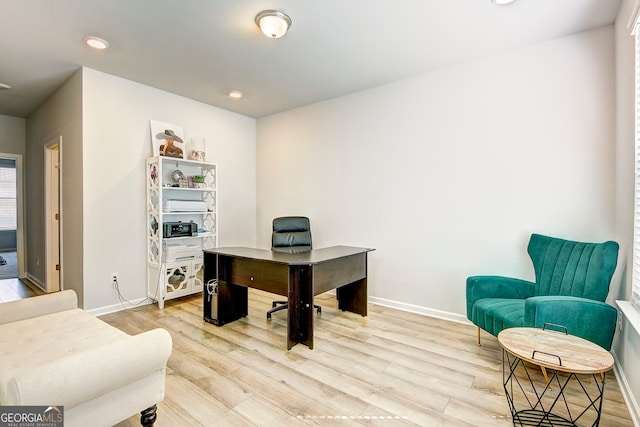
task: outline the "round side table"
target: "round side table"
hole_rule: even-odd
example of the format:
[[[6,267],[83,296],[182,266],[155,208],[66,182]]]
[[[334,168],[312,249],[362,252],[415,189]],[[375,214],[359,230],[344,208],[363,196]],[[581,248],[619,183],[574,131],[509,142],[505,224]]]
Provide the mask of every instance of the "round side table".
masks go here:
[[[601,414],[606,372],[610,370],[614,363],[612,355],[601,347],[587,340],[561,332],[546,329],[530,328],[511,328],[499,332],[498,340],[503,349],[503,383],[507,400],[510,407],[514,426],[598,426]],[[547,376],[547,369],[552,374]]]

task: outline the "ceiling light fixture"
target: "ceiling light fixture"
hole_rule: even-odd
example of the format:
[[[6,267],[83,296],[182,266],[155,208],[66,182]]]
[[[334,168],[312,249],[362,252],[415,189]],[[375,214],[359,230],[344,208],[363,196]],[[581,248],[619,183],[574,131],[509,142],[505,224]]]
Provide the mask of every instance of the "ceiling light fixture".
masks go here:
[[[0,91],[3,90],[10,90],[12,87],[10,85],[2,83],[0,83]]]
[[[243,97],[243,93],[240,91],[236,90],[232,90],[226,93],[229,98],[235,99],[239,99]]]
[[[258,26],[265,35],[271,38],[279,38],[285,35],[291,26],[292,24],[291,18],[283,12],[275,10],[264,10],[256,15],[255,21]]]
[[[109,47],[109,43],[105,40],[101,38],[94,36],[87,36],[83,38],[84,43],[93,48],[99,50],[103,50],[108,48]]]
[[[491,0],[492,3],[498,5],[507,5],[514,2],[516,0]]]

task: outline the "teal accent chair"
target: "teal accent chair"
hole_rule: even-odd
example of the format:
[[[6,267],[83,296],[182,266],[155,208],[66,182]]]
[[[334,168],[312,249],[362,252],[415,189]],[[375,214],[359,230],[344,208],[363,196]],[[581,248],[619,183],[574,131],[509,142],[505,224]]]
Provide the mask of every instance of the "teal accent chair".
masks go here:
[[[467,318],[478,327],[478,345],[480,345],[480,328],[496,336],[501,330],[514,327],[528,327],[543,328],[547,323],[551,329],[564,330],[553,325],[562,325],[569,334],[582,337],[610,351],[617,319],[617,310],[605,302],[617,262],[619,246],[616,242],[587,243],[565,240],[532,233],[528,246],[528,253],[535,269],[535,283],[521,279],[498,276],[472,276],[467,279],[466,286]]]

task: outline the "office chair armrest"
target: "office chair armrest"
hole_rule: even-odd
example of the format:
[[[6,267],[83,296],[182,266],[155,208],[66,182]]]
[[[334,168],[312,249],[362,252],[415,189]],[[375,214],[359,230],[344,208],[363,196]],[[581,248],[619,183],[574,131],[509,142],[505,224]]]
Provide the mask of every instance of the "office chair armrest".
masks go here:
[[[472,308],[476,301],[487,298],[524,299],[533,295],[534,283],[526,280],[501,276],[472,276],[467,278],[466,287],[467,313],[467,318],[471,320]]]

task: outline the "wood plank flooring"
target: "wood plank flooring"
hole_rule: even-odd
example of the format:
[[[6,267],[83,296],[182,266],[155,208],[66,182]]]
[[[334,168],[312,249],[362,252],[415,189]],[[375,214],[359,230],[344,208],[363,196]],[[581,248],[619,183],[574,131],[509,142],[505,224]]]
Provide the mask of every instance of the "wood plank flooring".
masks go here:
[[[158,327],[168,329],[173,339],[173,351],[168,363],[165,399],[159,406],[156,427],[193,426],[298,426],[302,425],[371,426],[513,426],[502,386],[501,351],[496,338],[482,332],[483,346],[477,347],[475,327],[369,304],[369,317],[339,311],[333,296],[325,294],[315,298],[324,311],[316,318],[314,350],[300,344],[286,351],[286,312],[279,312],[269,321],[264,317],[275,295],[249,289],[249,317],[220,327],[203,322],[201,296],[193,296],[167,302],[163,311],[155,305],[102,316],[103,320],[131,334]],[[600,427],[634,426],[612,370],[608,375]],[[121,423],[120,427],[139,426],[139,417],[133,417]]]
[[[11,279],[4,279],[0,280],[0,303],[18,300],[43,294],[44,292],[37,287],[26,280],[17,279],[16,277]]]

